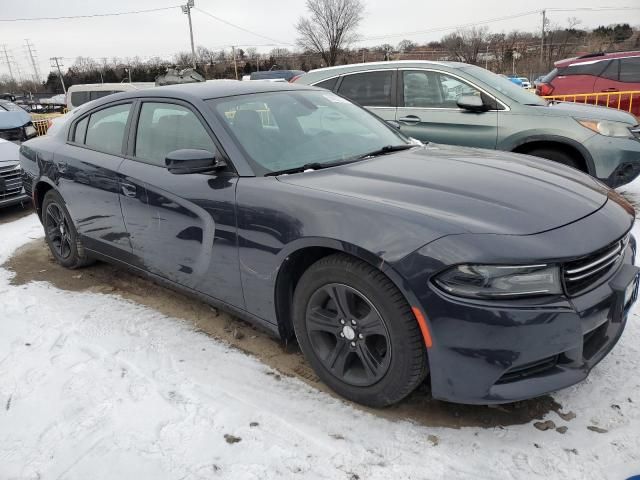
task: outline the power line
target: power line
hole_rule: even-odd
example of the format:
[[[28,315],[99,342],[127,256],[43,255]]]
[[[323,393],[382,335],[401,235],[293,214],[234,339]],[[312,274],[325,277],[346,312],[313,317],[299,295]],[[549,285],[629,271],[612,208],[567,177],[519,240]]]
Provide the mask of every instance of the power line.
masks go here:
[[[173,5],[175,6],[162,7],[150,9],[130,11],[106,13],[81,15],[75,15],[51,17],[30,17],[20,18],[0,19],[0,22],[14,22],[33,21],[54,20],[75,19],[79,19],[101,17],[120,16],[125,15],[147,13],[170,10],[171,9],[180,8],[180,5]]]
[[[392,34],[387,34],[375,36],[362,37],[358,42],[359,43],[366,41],[417,35],[440,32],[465,28],[528,16],[536,14],[540,14],[542,10],[532,10],[514,14],[461,24],[446,26],[448,27],[438,27],[425,30],[403,32]],[[589,7],[567,8],[547,8],[546,11],[551,12],[595,11],[610,11],[633,10],[640,10],[640,7],[621,6],[619,7]]]
[[[440,27],[424,30],[405,32],[394,34],[388,34],[375,36],[364,37],[359,41],[374,40],[404,36],[408,36],[452,30],[501,21],[535,14],[539,14],[539,10],[534,10],[500,17],[497,17],[485,20],[472,22],[464,24],[453,25],[445,27]]]
[[[282,42],[273,38],[257,33],[228,21],[214,15],[195,6],[194,9],[218,21],[250,34],[257,36],[276,43],[282,45],[288,45],[292,46],[293,44],[285,42]]]

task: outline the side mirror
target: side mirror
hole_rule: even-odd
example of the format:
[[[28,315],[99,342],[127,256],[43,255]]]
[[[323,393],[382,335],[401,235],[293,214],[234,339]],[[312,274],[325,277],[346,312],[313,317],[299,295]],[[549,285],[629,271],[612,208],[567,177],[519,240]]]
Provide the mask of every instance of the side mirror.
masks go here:
[[[398,121],[392,120],[387,120],[386,123],[395,129],[399,130],[401,129],[401,125]]]
[[[487,111],[487,107],[480,96],[470,95],[463,95],[457,99],[457,103],[458,107],[471,112],[483,112]]]
[[[224,161],[216,158],[214,154],[206,150],[196,149],[180,149],[169,153],[165,159],[165,163],[169,172],[173,174],[184,174],[207,173],[226,166]]]

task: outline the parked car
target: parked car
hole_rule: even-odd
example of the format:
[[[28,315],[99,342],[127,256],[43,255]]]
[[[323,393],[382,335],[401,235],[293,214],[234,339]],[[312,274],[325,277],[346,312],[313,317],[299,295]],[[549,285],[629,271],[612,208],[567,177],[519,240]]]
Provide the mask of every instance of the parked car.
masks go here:
[[[33,125],[30,114],[19,106],[7,100],[0,100],[0,139],[19,142],[29,139],[37,134],[36,130]]]
[[[304,74],[304,71],[296,70],[272,70],[266,71],[254,72],[250,74],[250,80],[278,81],[288,82],[297,77]]]
[[[367,405],[384,406],[401,400],[429,375],[433,397],[463,403],[501,403],[532,397],[579,382],[611,350],[623,331],[627,314],[637,296],[637,269],[634,265],[635,241],[629,233],[636,215],[627,201],[592,178],[564,165],[515,154],[441,145],[416,145],[399,131],[344,98],[323,89],[284,83],[219,81],[130,92],[102,98],[80,110],[54,134],[27,141],[20,149],[26,188],[32,194],[52,255],[63,266],[76,269],[98,258],[124,266],[232,312],[287,340],[295,337],[316,374],[341,395]]]
[[[524,77],[518,77],[518,78],[521,82],[521,86],[526,89],[530,89],[531,87],[531,83],[528,78]]]
[[[542,96],[599,93],[597,100],[595,95],[586,98],[587,103],[619,108],[640,117],[640,94],[618,96],[616,92],[640,91],[640,51],[632,52],[608,53],[597,53],[555,62],[555,68],[543,78],[542,82],[536,87],[536,93]]]
[[[634,117],[624,112],[595,106],[547,101],[517,86],[506,79],[477,66],[453,62],[398,61],[369,63],[326,68],[312,71],[297,79],[296,83],[315,85],[331,90],[364,106],[385,120],[393,122],[403,133],[419,140],[517,152],[553,160],[589,173],[613,188],[632,181],[640,172],[640,127]]]
[[[0,208],[22,203],[28,203],[30,199],[23,188],[22,181],[22,171],[19,162],[19,145],[0,138]]]
[[[520,87],[522,87],[523,86],[522,81],[520,78],[514,75],[501,75],[506,78],[513,83]]]
[[[138,90],[157,86],[152,82],[135,82],[133,83],[106,83],[84,84],[77,84],[73,85],[67,90],[66,103],[68,109],[70,110],[92,100],[98,99],[115,93]]]

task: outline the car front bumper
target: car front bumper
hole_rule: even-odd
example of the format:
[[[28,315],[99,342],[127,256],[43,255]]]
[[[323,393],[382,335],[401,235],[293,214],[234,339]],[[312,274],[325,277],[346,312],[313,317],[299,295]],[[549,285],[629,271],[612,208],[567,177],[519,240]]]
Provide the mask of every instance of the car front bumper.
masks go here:
[[[432,381],[433,397],[444,400],[472,404],[506,403],[535,397],[573,385],[585,379],[593,367],[604,358],[617,342],[625,326],[628,313],[637,296],[637,279],[639,268],[626,263],[611,280],[593,290],[564,304],[560,302],[528,308],[510,308],[476,304],[466,304],[440,293],[443,307],[455,314],[455,318],[448,318],[446,328],[439,328],[436,322],[432,335],[439,348],[439,365],[451,366],[452,371],[432,369]],[[633,297],[623,309],[624,293],[628,286],[633,289]],[[463,372],[464,381],[451,381],[456,372]],[[630,262],[631,253],[627,252],[628,257],[625,261]]]
[[[461,234],[442,238],[411,254],[394,266],[411,290],[407,297],[412,305],[418,305],[425,315],[432,340],[428,353],[432,394],[434,398],[458,403],[473,404],[507,403],[540,396],[572,385],[586,378],[590,371],[615,345],[624,329],[630,305],[622,309],[626,288],[637,289],[638,268],[634,266],[635,240],[630,241],[616,267],[593,288],[575,297],[563,295],[525,299],[496,301],[463,299],[443,292],[433,284],[434,275],[452,265],[463,263],[528,264],[533,258],[544,259],[549,263],[560,263],[592,253],[623,237],[631,228],[633,216],[614,207],[610,200],[603,208],[584,219],[554,230],[526,236]]]
[[[584,142],[584,147],[588,150],[592,157],[595,169],[595,176],[610,187],[615,188],[631,182],[640,174],[640,140],[633,138],[620,138],[608,137],[596,134]]]

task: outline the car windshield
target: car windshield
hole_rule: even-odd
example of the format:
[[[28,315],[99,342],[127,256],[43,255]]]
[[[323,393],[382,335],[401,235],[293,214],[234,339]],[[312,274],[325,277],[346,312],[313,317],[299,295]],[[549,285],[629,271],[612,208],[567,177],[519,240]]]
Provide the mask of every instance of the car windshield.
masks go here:
[[[261,175],[298,168],[311,164],[333,164],[351,161],[383,148],[410,145],[409,140],[372,114],[337,95],[326,91],[281,91],[228,97],[208,101],[229,132],[245,152],[256,174]]]
[[[15,104],[11,102],[7,101],[0,101],[0,109],[7,111],[24,111],[22,108]]]
[[[467,74],[476,78],[488,86],[499,92],[518,103],[526,105],[535,105],[546,106],[547,103],[544,99],[514,83],[508,79],[477,66],[471,66],[461,69]]]

